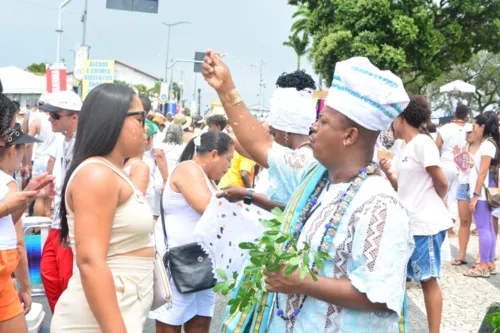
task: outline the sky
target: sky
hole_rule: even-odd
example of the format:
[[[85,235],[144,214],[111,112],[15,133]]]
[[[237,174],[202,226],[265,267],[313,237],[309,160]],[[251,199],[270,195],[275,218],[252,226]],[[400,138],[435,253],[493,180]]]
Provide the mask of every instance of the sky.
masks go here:
[[[282,46],[283,41],[287,40],[295,7],[287,5],[287,0],[215,0],[211,1],[193,0],[159,0],[159,14],[151,14],[106,9],[106,0],[88,0],[88,19],[86,41],[90,48],[90,57],[94,59],[111,59],[118,60],[158,77],[164,77],[167,42],[167,28],[161,22],[172,23],[189,20],[189,25],[179,25],[171,29],[169,59],[193,59],[196,51],[202,52],[209,49],[228,54],[224,59],[231,70],[236,85],[247,105],[253,105],[262,102],[267,107],[277,78],[282,72],[290,72],[296,69],[296,56],[293,49]],[[58,16],[58,7],[62,0],[0,0],[0,67],[11,66],[26,68],[30,63],[54,62],[56,57],[56,31]],[[73,0],[64,8],[61,57],[65,59],[68,71],[73,71],[74,49],[81,43],[83,28],[81,21],[84,5],[84,0]],[[174,80],[179,82],[183,73],[184,98],[192,99],[195,86],[192,63],[175,65]],[[197,87],[202,89],[202,112],[217,96],[198,73]],[[260,61],[264,61],[263,72],[264,89],[262,99],[258,97],[259,89]],[[310,74],[314,73],[308,59],[302,59],[302,67]]]

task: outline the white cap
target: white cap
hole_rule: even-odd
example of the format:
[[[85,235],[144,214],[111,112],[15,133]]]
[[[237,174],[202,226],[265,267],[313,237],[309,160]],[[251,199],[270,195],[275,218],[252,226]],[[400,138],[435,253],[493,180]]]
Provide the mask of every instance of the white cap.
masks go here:
[[[365,128],[374,131],[382,131],[387,129],[390,124],[398,115],[402,113],[409,103],[410,100],[401,79],[390,71],[382,71],[375,66],[365,57],[354,57],[345,61],[339,62],[336,64],[334,76],[325,105],[330,107],[343,114],[350,119]]]
[[[56,112],[62,110],[66,110],[76,112],[81,111],[82,105],[81,97],[72,91],[62,91],[51,94],[49,102],[40,106],[40,110],[48,112]]]

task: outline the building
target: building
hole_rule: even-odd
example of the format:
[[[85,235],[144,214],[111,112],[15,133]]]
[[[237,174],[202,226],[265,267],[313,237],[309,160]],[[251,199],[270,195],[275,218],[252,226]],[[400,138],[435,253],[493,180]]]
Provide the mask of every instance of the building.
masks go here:
[[[18,101],[21,105],[23,107],[28,104],[34,105],[39,100],[40,95],[46,91],[46,80],[45,75],[38,75],[15,67],[12,66],[0,68],[0,79],[2,82],[4,93],[12,100]]]
[[[132,86],[141,84],[149,88],[153,88],[156,82],[160,81],[160,78],[153,75],[147,73],[135,67],[129,65],[115,59],[115,81],[122,81]],[[68,72],[68,85],[71,86],[73,85],[73,72]]]

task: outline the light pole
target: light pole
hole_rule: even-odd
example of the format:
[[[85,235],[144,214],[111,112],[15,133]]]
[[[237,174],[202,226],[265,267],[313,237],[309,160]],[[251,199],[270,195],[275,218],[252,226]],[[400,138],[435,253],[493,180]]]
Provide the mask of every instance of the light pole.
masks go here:
[[[63,30],[62,29],[62,15],[64,7],[72,0],[65,0],[59,5],[58,18],[58,27],[56,31],[57,33],[57,39],[56,60],[56,64],[59,64],[61,57],[60,59],[61,39]]]
[[[171,27],[183,24],[190,24],[190,22],[184,21],[178,21],[180,22],[172,23],[167,23],[163,22],[164,25],[168,27],[167,43],[166,58],[165,71],[164,78],[164,82],[167,82],[168,68],[169,51],[170,35],[170,31]]]

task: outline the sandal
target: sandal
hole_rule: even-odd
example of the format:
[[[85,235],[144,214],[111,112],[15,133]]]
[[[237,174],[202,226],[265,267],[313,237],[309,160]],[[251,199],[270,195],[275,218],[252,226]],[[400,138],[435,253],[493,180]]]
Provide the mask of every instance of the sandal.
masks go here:
[[[490,276],[491,275],[497,275],[497,272],[496,267],[489,267]]]
[[[452,261],[451,265],[453,266],[457,266],[466,265],[469,263],[466,261],[461,259],[457,259],[453,261]]]
[[[469,272],[463,273],[464,276],[478,278],[478,277],[485,278],[489,278],[490,276],[490,270],[488,269],[482,270],[479,268],[474,268],[467,271]]]
[[[477,261],[473,264],[472,264],[471,268],[472,266],[472,269],[475,269],[480,263],[481,262]]]

